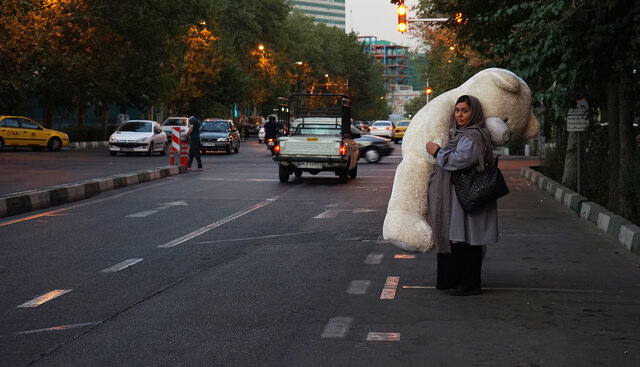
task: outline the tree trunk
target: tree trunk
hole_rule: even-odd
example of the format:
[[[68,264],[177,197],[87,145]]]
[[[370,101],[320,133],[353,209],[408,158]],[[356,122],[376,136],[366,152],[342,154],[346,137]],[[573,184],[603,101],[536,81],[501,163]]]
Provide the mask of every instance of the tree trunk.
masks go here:
[[[620,158],[618,190],[619,194],[619,207],[621,216],[628,216],[632,214],[634,199],[632,193],[632,171],[634,167],[633,154],[633,145],[634,141],[633,132],[633,124],[632,101],[630,96],[628,95],[626,86],[621,82],[619,89],[619,136]]]
[[[608,176],[609,180],[608,191],[608,209],[614,212],[619,212],[619,196],[618,192],[619,186],[619,178],[618,174],[620,166],[619,131],[619,115],[618,92],[619,84],[615,82],[608,82],[607,87],[608,137],[608,149],[609,153],[608,160]]]
[[[577,170],[578,166],[577,155],[578,132],[569,132],[568,135],[567,149],[566,150],[564,168],[562,180],[562,185],[571,188],[575,189],[577,186]]]

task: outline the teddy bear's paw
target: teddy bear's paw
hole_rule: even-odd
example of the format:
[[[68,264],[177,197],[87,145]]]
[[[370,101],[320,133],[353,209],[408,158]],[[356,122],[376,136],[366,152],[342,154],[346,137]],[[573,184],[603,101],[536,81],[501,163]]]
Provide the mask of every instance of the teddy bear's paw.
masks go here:
[[[390,243],[395,246],[403,250],[408,252],[412,252],[423,253],[428,252],[427,249],[426,245],[417,247],[414,245],[398,240],[390,240]]]
[[[420,216],[404,212],[396,211],[389,211],[386,216],[383,227],[383,238],[389,241],[397,247],[406,251],[415,252],[430,252],[433,246],[432,234],[431,229],[424,219]]]

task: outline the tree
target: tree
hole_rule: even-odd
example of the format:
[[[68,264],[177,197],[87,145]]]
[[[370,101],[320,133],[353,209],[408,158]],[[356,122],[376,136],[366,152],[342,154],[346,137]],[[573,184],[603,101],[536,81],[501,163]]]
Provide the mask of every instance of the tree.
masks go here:
[[[608,114],[609,148],[609,209],[616,211],[620,204],[630,200],[621,200],[618,196],[630,179],[618,176],[618,172],[631,172],[632,159],[619,159],[622,150],[628,157],[632,147],[626,137],[624,142],[620,140],[619,124],[624,125],[627,137],[632,119],[628,111],[622,120],[617,112],[621,105],[625,111],[634,110],[625,106],[634,100],[632,91],[638,90],[638,75],[631,73],[637,63],[639,37],[640,4],[627,0],[611,0],[607,1],[583,0],[569,2],[561,0],[541,0],[524,2],[509,0],[491,2],[435,0],[421,2],[423,9],[435,10],[442,14],[465,13],[463,25],[456,30],[456,41],[469,47],[490,59],[491,64],[511,69],[526,80],[534,92],[534,103],[546,107],[544,133],[562,130],[566,120],[566,113],[572,102],[572,97],[577,94],[586,96],[592,109],[600,109]],[[556,134],[566,140],[567,134]]]

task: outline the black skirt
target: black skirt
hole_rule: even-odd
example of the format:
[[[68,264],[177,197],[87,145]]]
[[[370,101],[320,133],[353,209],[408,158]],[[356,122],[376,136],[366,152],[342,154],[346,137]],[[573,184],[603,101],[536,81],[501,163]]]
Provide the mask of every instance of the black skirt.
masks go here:
[[[482,246],[473,246],[467,243],[451,243],[451,253],[447,254],[437,254],[437,277],[436,288],[440,290],[460,289],[465,290],[481,290],[481,272],[483,253]]]

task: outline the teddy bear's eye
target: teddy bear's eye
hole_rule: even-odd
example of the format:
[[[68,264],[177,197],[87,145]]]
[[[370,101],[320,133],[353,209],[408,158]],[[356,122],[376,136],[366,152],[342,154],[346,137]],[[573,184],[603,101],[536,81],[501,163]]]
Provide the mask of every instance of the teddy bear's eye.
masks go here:
[[[508,118],[505,118],[504,120],[505,124],[508,120]]]

